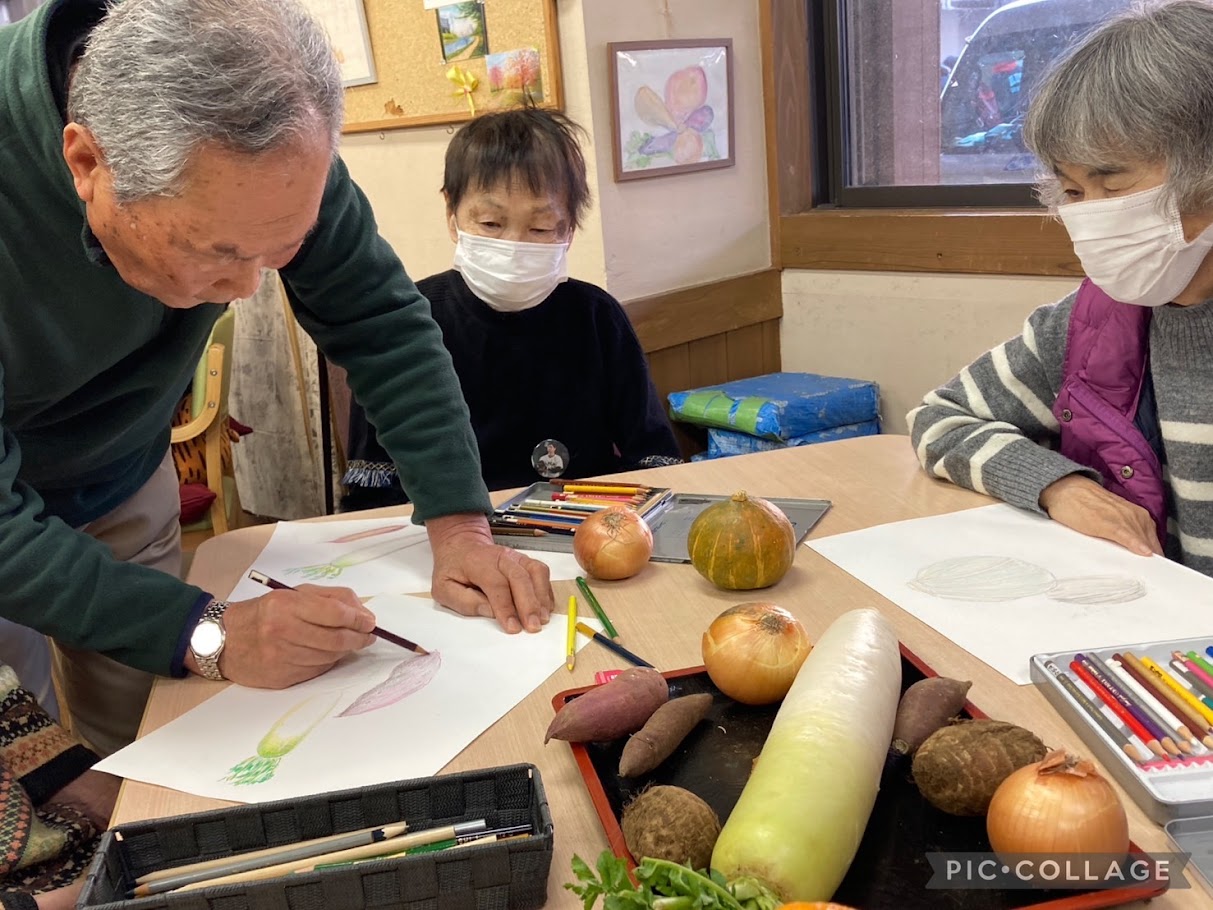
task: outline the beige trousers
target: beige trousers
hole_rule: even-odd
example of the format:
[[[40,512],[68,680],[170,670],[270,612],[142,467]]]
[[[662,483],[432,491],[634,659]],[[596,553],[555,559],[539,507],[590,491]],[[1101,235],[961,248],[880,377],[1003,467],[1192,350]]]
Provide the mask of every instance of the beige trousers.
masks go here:
[[[66,704],[60,707],[71,716],[72,730],[104,757],[135,740],[154,675],[126,666],[98,653],[71,648],[56,641],[56,657]],[[115,558],[180,576],[182,557],[181,548],[179,483],[170,452],[146,484],[121,505],[102,517],[77,529],[106,544]]]

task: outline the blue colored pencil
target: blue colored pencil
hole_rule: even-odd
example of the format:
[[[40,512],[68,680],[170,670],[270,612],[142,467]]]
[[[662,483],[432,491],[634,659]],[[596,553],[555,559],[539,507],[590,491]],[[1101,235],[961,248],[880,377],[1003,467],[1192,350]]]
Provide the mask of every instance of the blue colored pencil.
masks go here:
[[[582,633],[637,666],[653,668],[652,664],[639,657],[613,640],[603,635],[584,623],[578,622],[576,629]]]

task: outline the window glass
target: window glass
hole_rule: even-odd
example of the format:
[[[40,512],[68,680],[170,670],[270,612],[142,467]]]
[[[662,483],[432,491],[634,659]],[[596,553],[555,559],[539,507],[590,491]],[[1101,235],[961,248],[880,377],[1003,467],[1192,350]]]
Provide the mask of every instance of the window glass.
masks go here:
[[[838,6],[823,18],[824,45],[839,48],[832,57],[836,71],[826,73],[836,97],[832,123],[827,124],[834,148],[832,184],[837,203],[863,205],[863,191],[894,187],[919,188],[918,193],[897,195],[909,204],[955,204],[955,190],[933,197],[922,188],[974,186],[976,205],[996,191],[979,188],[1031,184],[1037,174],[1035,160],[1022,143],[1022,123],[1033,85],[1059,55],[1093,26],[1131,5],[1128,0],[832,0]],[[1021,199],[1031,201],[1025,188]]]

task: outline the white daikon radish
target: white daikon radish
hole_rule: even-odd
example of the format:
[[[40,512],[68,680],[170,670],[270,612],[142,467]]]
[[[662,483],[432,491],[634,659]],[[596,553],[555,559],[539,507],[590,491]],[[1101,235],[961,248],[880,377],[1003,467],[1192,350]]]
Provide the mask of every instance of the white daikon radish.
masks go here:
[[[786,901],[829,901],[845,875],[861,840],[876,797],[901,690],[901,664],[897,638],[887,621],[874,609],[847,612],[832,623],[805,660],[779,710],[753,772],[714,847],[711,867],[730,880],[754,877]]]

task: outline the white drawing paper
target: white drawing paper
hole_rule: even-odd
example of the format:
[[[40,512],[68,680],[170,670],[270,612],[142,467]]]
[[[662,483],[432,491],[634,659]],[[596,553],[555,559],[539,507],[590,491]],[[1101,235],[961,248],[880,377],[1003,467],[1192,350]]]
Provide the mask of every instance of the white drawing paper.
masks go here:
[[[251,566],[274,579],[292,587],[309,583],[349,587],[363,598],[385,594],[413,594],[429,592],[432,580],[433,556],[425,528],[411,524],[407,516],[398,517],[326,522],[280,522],[275,528],[269,542]],[[572,554],[541,551],[525,551],[527,555],[548,565],[552,580],[570,580],[582,573]],[[228,596],[234,601],[264,595],[268,589],[244,576]]]
[[[231,686],[196,708],[102,761],[98,770],[202,796],[240,802],[262,802],[435,774],[555,671],[565,673],[567,621],[556,614],[540,633],[508,635],[491,619],[458,616],[424,597],[384,596],[370,603],[382,627],[419,643],[431,653],[423,657],[381,640],[321,676],[282,691]],[[601,632],[601,626],[590,617],[578,618]],[[578,635],[577,648],[585,647],[589,639]]]
[[[1047,518],[1001,504],[932,517],[899,522],[810,541],[806,544],[853,576],[1018,684],[1029,684],[1029,659],[1036,653],[1075,651],[1208,635],[1213,629],[1213,580],[1161,556],[1139,557],[1115,544],[1085,536]]]

